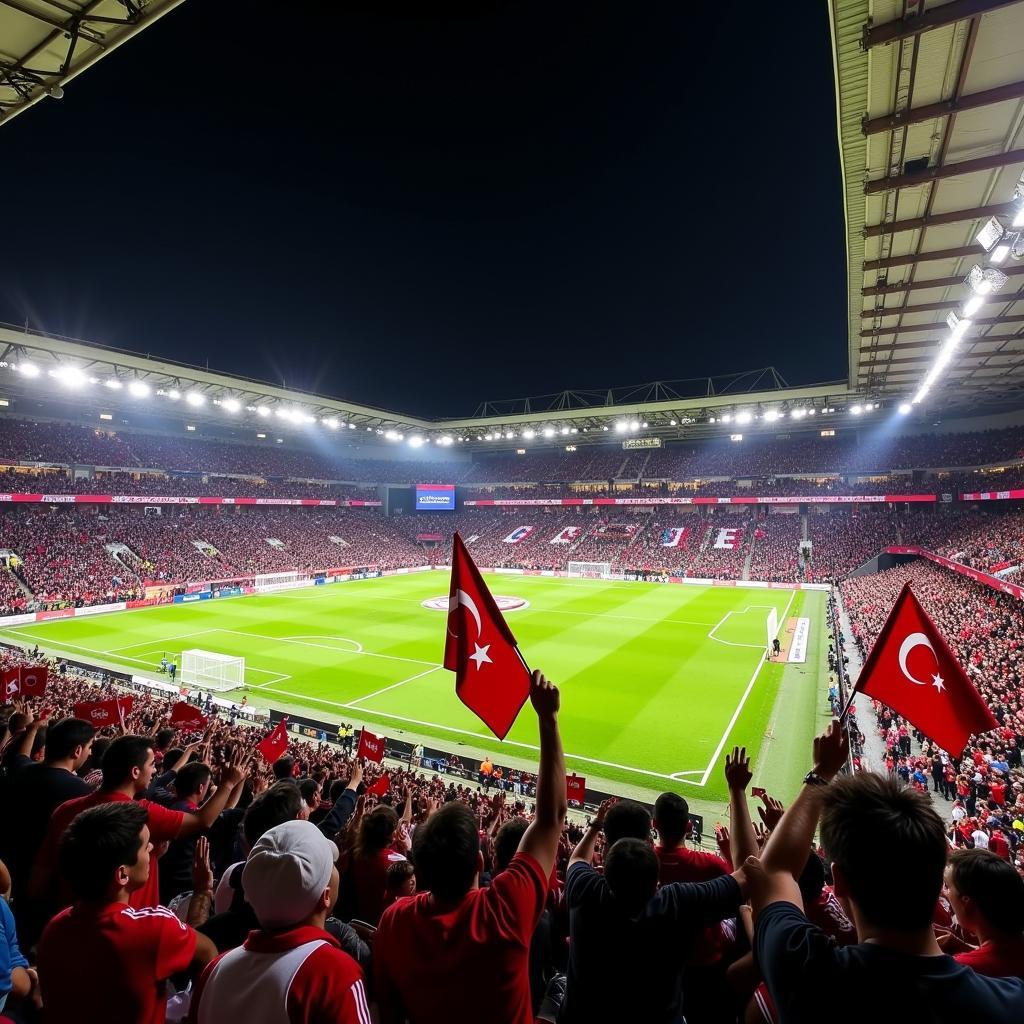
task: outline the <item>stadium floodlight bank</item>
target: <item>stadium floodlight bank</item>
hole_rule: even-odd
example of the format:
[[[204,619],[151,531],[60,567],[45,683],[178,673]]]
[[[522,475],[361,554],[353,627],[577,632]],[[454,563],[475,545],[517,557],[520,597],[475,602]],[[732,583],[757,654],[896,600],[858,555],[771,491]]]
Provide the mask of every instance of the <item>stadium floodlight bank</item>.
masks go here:
[[[611,562],[585,562],[569,561],[567,567],[567,576],[571,578],[585,578],[602,579],[611,576]]]
[[[295,571],[256,574],[254,582],[254,588],[257,592],[266,593],[288,590],[311,586],[313,582],[307,573]]]
[[[181,683],[215,691],[225,691],[243,687],[245,680],[245,658],[241,657],[217,653],[200,649],[192,649],[181,652]]]

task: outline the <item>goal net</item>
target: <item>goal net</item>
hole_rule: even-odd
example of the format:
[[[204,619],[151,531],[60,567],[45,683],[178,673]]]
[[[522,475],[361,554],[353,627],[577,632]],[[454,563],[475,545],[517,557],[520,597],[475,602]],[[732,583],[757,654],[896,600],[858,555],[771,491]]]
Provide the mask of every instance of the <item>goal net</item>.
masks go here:
[[[569,561],[567,568],[567,575],[571,578],[604,578],[611,573],[611,562],[585,562]]]
[[[307,573],[295,571],[291,571],[262,574],[256,574],[254,582],[254,589],[258,592],[270,592],[294,589],[313,585]]]
[[[198,686],[208,690],[225,691],[244,686],[245,658],[232,656],[199,649],[191,649],[181,652],[181,683]]]

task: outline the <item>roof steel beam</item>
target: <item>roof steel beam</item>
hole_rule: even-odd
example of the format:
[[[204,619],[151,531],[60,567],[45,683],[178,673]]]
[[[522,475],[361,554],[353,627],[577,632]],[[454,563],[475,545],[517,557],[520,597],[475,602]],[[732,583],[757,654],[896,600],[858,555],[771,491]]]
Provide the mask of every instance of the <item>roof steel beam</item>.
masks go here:
[[[1001,86],[960,97],[921,106],[870,119],[865,117],[862,126],[863,133],[868,136],[953,114],[1011,100],[1024,98],[1024,81]]]
[[[980,254],[982,248],[977,245],[973,245],[919,253],[913,253],[881,259],[868,260],[863,263],[863,270],[869,271],[939,260],[954,259]]]
[[[943,278],[924,280],[918,280],[873,286],[862,288],[861,292],[862,296],[869,296],[891,294],[908,291],[937,288],[945,288],[965,284],[962,275]],[[1000,267],[1001,271],[1009,277],[1013,277],[1024,274],[1024,265]]]
[[[920,333],[947,329],[944,321],[934,323],[910,325],[905,324],[868,329],[860,331],[860,337],[865,338],[896,334],[913,333]],[[1011,315],[974,319],[970,322],[979,327],[994,326],[1001,324],[1024,323],[1024,313]]]
[[[864,24],[862,40],[864,50],[913,37],[956,22],[1014,5],[1021,0],[954,0],[944,5],[928,10],[921,14],[876,25]]]
[[[890,176],[866,182],[864,188],[865,195],[871,195],[972,173],[1000,168],[1018,163],[1024,163],[1024,148],[956,163],[931,167],[919,172]]]
[[[993,216],[1002,216],[1010,214],[1014,209],[1014,204],[1007,202],[931,215],[868,226],[863,229],[863,237],[876,237],[935,226],[976,220]]]

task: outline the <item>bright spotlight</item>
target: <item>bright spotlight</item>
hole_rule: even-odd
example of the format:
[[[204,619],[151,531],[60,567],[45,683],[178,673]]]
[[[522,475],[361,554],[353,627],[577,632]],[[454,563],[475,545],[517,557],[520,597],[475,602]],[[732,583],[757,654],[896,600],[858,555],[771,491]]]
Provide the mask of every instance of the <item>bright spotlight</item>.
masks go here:
[[[268,417],[271,413],[271,409],[266,406],[258,406],[256,409],[257,414],[262,417]]]
[[[670,426],[676,426],[677,422],[675,419],[671,419],[670,422]]]
[[[615,431],[618,433],[624,433],[628,428],[627,423],[623,421],[619,421],[615,423]]]
[[[567,435],[571,432],[567,426],[563,426],[560,431],[561,435]]]
[[[543,431],[543,436],[546,438],[551,438],[555,436],[555,430],[551,427],[546,427]]]
[[[978,265],[974,265],[965,279],[965,283],[969,286],[975,295],[989,295],[998,291],[1006,284],[1007,276],[994,267],[983,268]]]
[[[791,417],[794,419],[800,419],[804,418],[807,414],[807,410],[803,408],[796,408],[791,411]]]
[[[339,428],[340,425],[338,419],[334,417],[328,417],[323,419],[323,423],[330,428],[335,430]]]
[[[31,379],[36,378],[40,375],[40,369],[34,364],[30,362],[23,362],[18,365],[19,372],[24,376]]]
[[[972,325],[972,321],[965,317],[959,317],[954,313],[951,312],[946,319],[946,323],[952,333],[952,337],[958,342],[966,332]]]
[[[725,423],[731,423],[733,418],[730,413],[726,413],[721,417],[721,421]]]
[[[638,421],[633,421],[629,423],[629,428],[631,432],[635,432],[640,429],[640,425]]]
[[[197,407],[202,406],[205,402],[205,396],[200,393],[195,391],[191,391],[186,396],[186,401],[190,406]]]
[[[764,420],[767,422],[773,422],[777,421],[780,417],[780,412],[773,410],[769,410],[764,413]]]
[[[752,416],[750,412],[744,411],[736,415],[736,422],[741,425],[745,425],[750,423],[752,419]]]
[[[350,422],[348,425],[349,429],[353,430],[357,428],[355,424]]]
[[[386,440],[392,441],[396,441],[400,440],[401,435],[397,431],[388,429],[384,435]]]
[[[531,440],[535,438],[535,431],[531,429],[526,429],[523,433],[523,437],[528,440]]]
[[[963,311],[965,316],[973,316],[981,307],[985,301],[983,296],[973,295],[964,303]]]
[[[854,415],[860,415],[863,411],[861,406],[858,404],[851,406],[850,412]]]
[[[439,445],[447,447],[453,445],[453,438],[446,435],[438,438],[437,442]],[[459,441],[463,440],[460,436]]]
[[[86,381],[86,376],[79,368],[69,365],[59,366],[56,370],[50,371],[50,374],[63,385],[70,388],[77,388],[82,386]]]
[[[912,410],[912,406],[909,402],[904,402],[899,405],[898,411],[901,415],[905,415],[909,414]]]
[[[104,381],[104,386],[112,390],[120,390],[122,386],[121,382],[115,378],[109,378]]]
[[[424,438],[419,436],[414,436],[409,438],[409,443],[412,448],[419,448],[423,446],[425,442]]]
[[[178,401],[181,397],[180,392],[176,389],[170,389],[167,393],[168,398],[173,401]]]
[[[227,411],[231,413],[236,413],[240,410],[241,406],[240,402],[234,398],[229,398],[222,400],[221,405]]]
[[[130,395],[137,398],[147,397],[151,391],[149,385],[139,380],[134,380],[129,384],[128,389]]]

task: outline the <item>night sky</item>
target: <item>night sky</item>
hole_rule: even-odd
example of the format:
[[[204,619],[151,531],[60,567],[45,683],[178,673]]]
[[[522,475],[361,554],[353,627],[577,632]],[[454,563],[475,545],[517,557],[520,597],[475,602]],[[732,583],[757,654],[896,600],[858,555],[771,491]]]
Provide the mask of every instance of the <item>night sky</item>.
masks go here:
[[[9,185],[4,213],[5,259],[0,281],[1,320],[416,414],[470,415],[481,400],[724,373],[773,364],[795,385],[845,376],[846,350],[843,222],[827,12],[820,2],[782,20],[775,4],[587,3],[387,4],[191,0],[68,85],[64,100],[43,102],[0,130]]]

